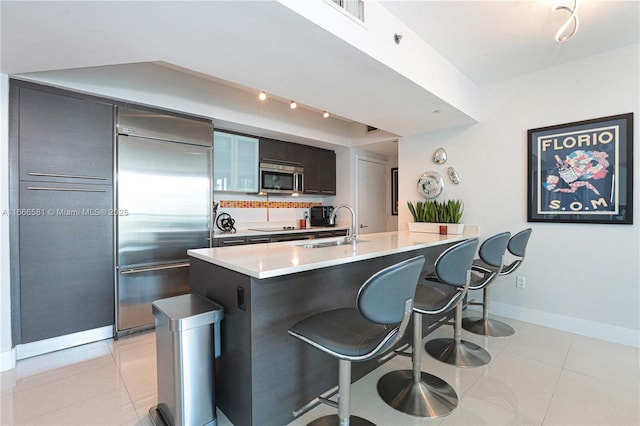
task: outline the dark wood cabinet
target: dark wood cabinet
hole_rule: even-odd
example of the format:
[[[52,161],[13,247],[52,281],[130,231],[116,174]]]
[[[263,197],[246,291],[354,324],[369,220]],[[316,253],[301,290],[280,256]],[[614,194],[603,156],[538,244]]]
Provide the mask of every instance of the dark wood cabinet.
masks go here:
[[[242,236],[238,236],[236,237],[229,237],[215,238],[213,242],[213,247],[224,247],[238,245],[242,245],[246,244],[246,237]]]
[[[304,167],[304,193],[312,195],[336,195],[336,156],[334,151],[303,145],[264,138],[260,138],[260,162],[299,166]]]
[[[306,147],[303,166],[305,171],[305,178],[304,193],[308,194],[329,195],[336,195],[336,156],[334,151],[310,147]]]
[[[259,147],[259,152],[260,162],[267,163],[288,165],[295,166],[302,166],[303,164],[304,146],[298,144],[281,141],[265,138],[260,138]]]
[[[12,332],[14,344],[22,344],[98,328],[114,325],[114,262],[113,159],[114,121],[113,106],[102,102],[77,97],[64,91],[42,88],[32,84],[12,81],[10,89],[10,205],[17,214],[11,216]]]
[[[262,235],[258,235],[260,236],[250,236],[246,237],[246,244],[256,244],[267,243],[271,242],[271,238],[268,236]]]
[[[315,238],[326,238],[342,236],[346,236],[348,232],[346,229],[337,229],[339,230],[327,231],[322,231],[318,232],[315,234]]]
[[[50,182],[44,183],[25,181],[20,183],[20,209],[34,213],[20,217],[19,248],[21,343],[27,343],[86,330],[112,325],[114,321],[113,240],[113,217],[110,213],[113,197],[112,186],[60,183]]]
[[[278,233],[253,235],[249,236],[233,236],[214,238],[213,247],[225,247],[238,245],[253,244],[287,241],[291,241],[334,237],[347,235],[347,229],[342,229],[330,230],[325,229],[321,231],[311,229],[307,232]]]
[[[82,182],[93,184],[112,184],[113,166],[113,106],[105,104],[28,88],[19,88],[19,148],[20,180],[56,181],[77,183]]]

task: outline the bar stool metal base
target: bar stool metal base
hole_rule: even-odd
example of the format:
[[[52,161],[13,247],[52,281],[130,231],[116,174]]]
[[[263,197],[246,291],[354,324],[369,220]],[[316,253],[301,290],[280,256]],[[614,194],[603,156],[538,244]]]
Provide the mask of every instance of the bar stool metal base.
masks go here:
[[[384,401],[393,408],[409,415],[432,418],[446,416],[458,406],[458,398],[454,389],[442,379],[421,371],[419,383],[414,382],[412,370],[398,370],[385,374],[378,382],[377,388],[379,394]]]
[[[328,415],[314,420],[307,425],[310,426],[345,426],[341,424],[338,415]],[[363,418],[351,415],[349,419],[349,426],[376,426],[375,424]]]
[[[433,357],[448,364],[460,367],[476,367],[486,365],[491,361],[491,356],[485,349],[473,343],[463,340],[457,341],[451,338],[440,338],[429,341],[425,345],[426,351]]]
[[[463,318],[462,325],[463,328],[468,331],[475,334],[493,337],[507,337],[513,335],[515,332],[513,328],[507,324],[503,322],[491,319],[475,318]]]

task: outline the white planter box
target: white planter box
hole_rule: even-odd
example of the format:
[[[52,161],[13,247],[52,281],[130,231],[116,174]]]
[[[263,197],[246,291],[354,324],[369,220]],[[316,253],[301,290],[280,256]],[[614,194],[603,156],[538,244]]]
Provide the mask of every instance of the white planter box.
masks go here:
[[[440,226],[447,226],[447,234],[462,234],[464,230],[464,224],[450,224],[440,223],[418,222],[409,222],[408,224],[410,232],[414,232],[433,233],[440,234]]]

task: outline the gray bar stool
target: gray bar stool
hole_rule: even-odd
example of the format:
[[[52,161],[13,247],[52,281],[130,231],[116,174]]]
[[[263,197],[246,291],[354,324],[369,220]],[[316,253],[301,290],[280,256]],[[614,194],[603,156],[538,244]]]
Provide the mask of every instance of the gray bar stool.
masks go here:
[[[505,337],[513,335],[514,331],[512,327],[505,323],[488,317],[489,293],[489,284],[496,278],[495,267],[482,257],[482,251],[480,254],[481,259],[474,260],[473,267],[473,271],[479,273],[486,282],[483,286],[483,302],[470,302],[469,305],[481,305],[483,308],[482,318],[476,318],[468,317],[463,319],[462,326],[465,330],[476,334],[495,337]],[[503,265],[497,275],[502,276],[511,274],[519,267],[524,259],[527,244],[532,232],[532,228],[527,228],[511,237],[507,246],[507,251],[517,258],[507,265]]]
[[[363,362],[378,356],[392,348],[402,337],[411,317],[414,295],[425,260],[423,255],[386,267],[372,276],[360,287],[356,301],[357,308],[344,308],[323,312],[306,318],[292,326],[288,331],[291,335],[332,356],[339,359],[338,404],[325,398],[319,398],[321,402],[338,408],[338,415],[325,416],[313,421],[309,425],[373,425],[369,420],[350,415],[351,362]]]
[[[462,307],[462,302],[456,306],[454,317],[454,338],[442,338],[432,340],[426,343],[425,348],[428,353],[435,358],[443,362],[460,367],[476,367],[486,365],[491,361],[491,356],[485,349],[473,343],[461,339]],[[510,232],[504,232],[491,237],[484,241],[479,250],[483,259],[487,260],[496,269],[495,276],[499,273],[502,263],[502,258],[506,249],[510,236]],[[474,277],[468,289],[473,289],[482,288],[478,282],[474,282]]]
[[[471,264],[478,245],[477,238],[454,245],[441,254],[435,262],[435,274],[440,282],[456,287],[455,291],[447,293],[438,288],[425,284],[418,285],[416,292],[413,311],[413,337],[412,370],[399,370],[388,373],[379,380],[377,385],[378,393],[385,402],[395,409],[410,415],[422,417],[440,417],[448,414],[458,406],[458,397],[454,389],[442,379],[421,371],[422,345],[422,315],[437,315],[453,309],[462,302],[469,286]]]

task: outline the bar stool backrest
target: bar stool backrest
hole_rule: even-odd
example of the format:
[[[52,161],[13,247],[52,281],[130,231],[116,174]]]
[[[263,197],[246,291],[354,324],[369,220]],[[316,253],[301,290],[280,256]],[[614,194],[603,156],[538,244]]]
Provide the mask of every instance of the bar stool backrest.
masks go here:
[[[402,322],[405,317],[406,301],[411,300],[411,309],[413,305],[413,300],[418,282],[425,260],[424,256],[418,256],[393,265],[379,271],[372,276],[361,286],[357,298],[357,307],[361,314],[369,321],[379,324],[397,324]]]
[[[472,262],[478,245],[478,239],[470,239],[455,245],[444,251],[438,258],[435,263],[435,274],[439,281],[445,284],[457,287],[464,287],[467,282],[467,271],[471,269]]]
[[[504,233],[497,234],[485,240],[482,244],[479,251],[479,255],[483,262],[498,269],[502,266],[502,260],[507,248],[511,234],[508,232],[502,232]]]
[[[514,235],[509,241],[507,248],[510,253],[518,258],[508,265],[505,265],[502,269],[500,275],[506,275],[515,271],[520,265],[524,259],[526,248],[532,232],[532,228],[527,228]]]
[[[532,228],[528,228],[519,232],[511,238],[508,244],[508,248],[509,252],[516,256],[520,257],[524,257],[527,244],[532,232]]]

